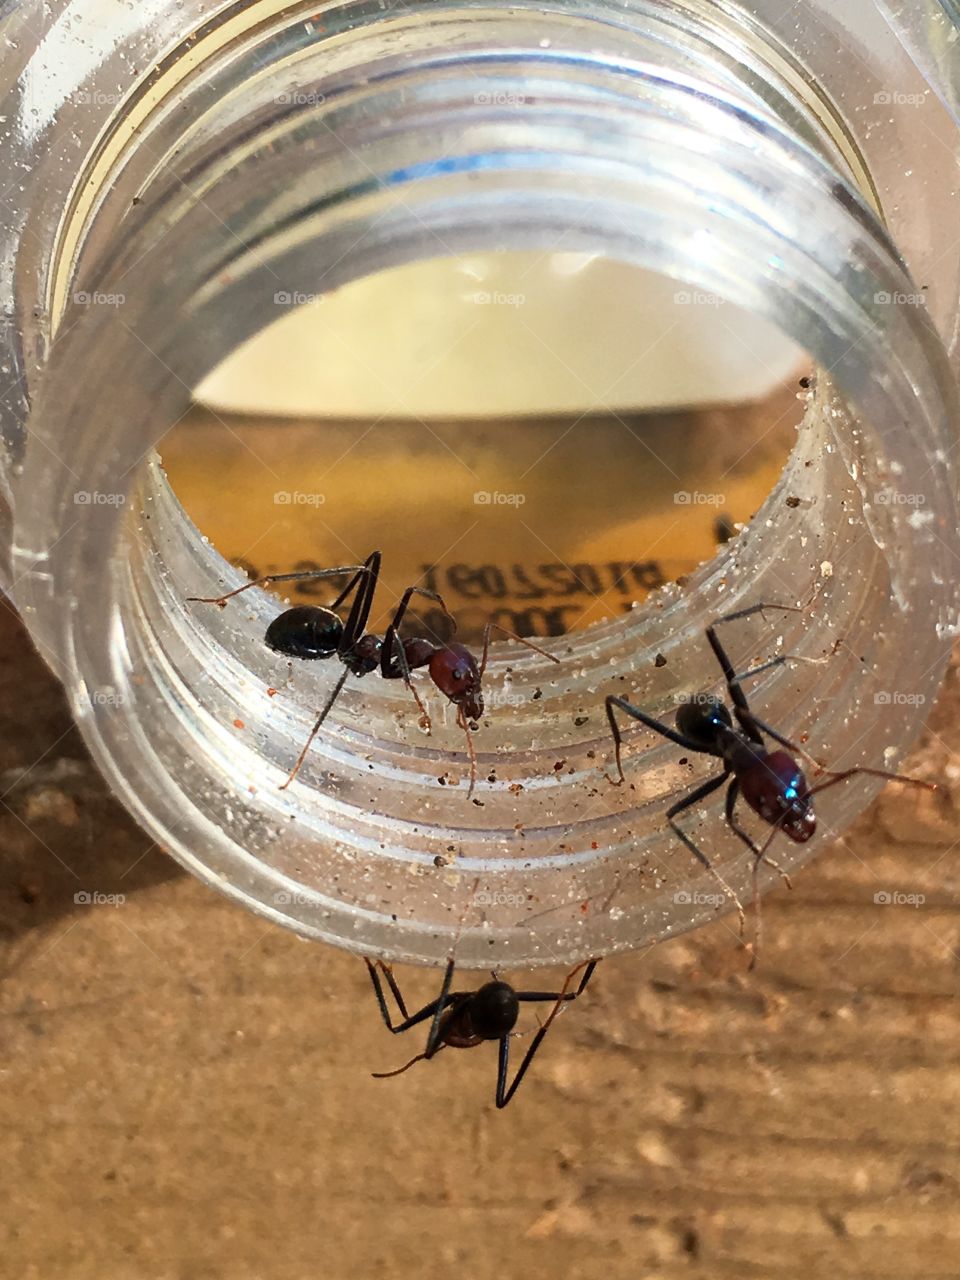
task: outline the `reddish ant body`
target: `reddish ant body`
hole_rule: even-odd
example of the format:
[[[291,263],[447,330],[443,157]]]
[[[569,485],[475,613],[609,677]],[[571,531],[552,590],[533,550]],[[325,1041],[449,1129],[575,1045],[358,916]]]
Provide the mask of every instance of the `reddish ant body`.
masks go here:
[[[489,621],[484,628],[482,654],[479,663],[467,647],[457,642],[435,644],[422,637],[401,638],[398,633],[412,596],[417,594],[436,602],[456,629],[456,624],[439,594],[416,585],[407,588],[383,638],[365,632],[380,574],[382,553],[375,550],[363,564],[264,576],[217,598],[188,598],[192,601],[225,606],[230,599],[254,587],[272,583],[310,580],[353,574],[348,583],[330,606],[298,605],[286,609],[270,622],[264,641],[274,651],[288,657],[309,660],[337,657],[345,669],[325,703],[297,760],[281,790],[289,786],[299,772],[308,751],[350,674],[361,677],[377,670],[383,679],[402,679],[418,704],[421,728],[431,729],[430,717],[410,679],[411,671],[426,667],[434,684],[457,709],[457,721],[465,733],[472,774],[467,799],[472,796],[476,781],[476,759],[469,726],[484,714],[482,678],[486,669],[491,630],[496,629],[555,662],[560,661],[531,642]],[[346,622],[335,612],[352,593],[356,592]]]
[[[391,968],[382,961],[366,963],[384,1023],[393,1034],[400,1034],[432,1018],[425,1050],[397,1070],[374,1074],[374,1078],[383,1079],[399,1075],[417,1062],[431,1060],[443,1047],[472,1048],[489,1041],[499,1042],[499,1061],[495,1101],[498,1109],[505,1107],[514,1095],[558,1012],[565,1004],[578,998],[586,988],[598,961],[592,960],[578,966],[569,973],[560,992],[519,991],[497,977],[473,992],[450,992],[455,966],[452,957],[447,966],[440,996],[410,1016]],[[509,1045],[522,1002],[552,1002],[554,1007],[535,1035],[509,1087],[507,1083],[509,1064]],[[381,972],[387,980],[403,1019],[399,1025],[393,1024],[380,980]],[[582,977],[576,989],[570,991],[574,978],[582,971]]]
[[[621,760],[622,734],[614,715],[615,707],[684,749],[718,758],[723,771],[669,808],[666,815],[669,826],[687,849],[715,876],[736,904],[743,933],[744,907],[709,859],[682,830],[675,819],[729,782],[725,806],[726,823],[754,854],[754,899],[760,907],[756,892],[760,864],[766,862],[778,870],[789,886],[789,877],[766,853],[773,838],[780,830],[796,843],[806,843],[816,831],[815,796],[857,774],[904,782],[935,791],[935,784],[883,770],[859,766],[840,771],[829,770],[798,745],[780,734],[751,711],[741,682],[793,659],[796,655],[781,655],[738,675],[717,636],[717,626],[770,609],[801,612],[792,606],[760,604],[724,616],[708,627],[705,633],[720,665],[734,712],[714,695],[701,695],[679,706],[675,730],[644,713],[621,697],[607,696],[606,709],[614,740],[619,782],[625,781]],[[761,849],[735,819],[735,805],[739,796],[773,830]],[[804,757],[826,781],[813,785],[809,783],[795,756]],[[769,751],[763,735],[773,739],[782,749]]]

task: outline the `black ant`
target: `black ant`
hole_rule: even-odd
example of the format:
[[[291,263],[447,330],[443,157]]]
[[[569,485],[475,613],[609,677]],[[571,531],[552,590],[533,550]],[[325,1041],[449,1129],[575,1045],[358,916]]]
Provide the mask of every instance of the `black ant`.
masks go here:
[[[563,1005],[578,998],[584,991],[594,972],[598,960],[586,961],[569,972],[560,992],[519,991],[496,977],[473,992],[450,992],[456,962],[452,958],[448,961],[440,996],[412,1015],[408,1011],[391,968],[386,962],[365,960],[384,1023],[393,1034],[402,1033],[432,1018],[425,1050],[397,1070],[372,1074],[375,1079],[391,1078],[404,1072],[417,1062],[431,1060],[443,1047],[472,1048],[486,1041],[499,1041],[499,1060],[496,1091],[496,1105],[499,1110],[508,1104],[516,1092],[554,1019]],[[535,1035],[509,1087],[507,1083],[509,1064],[509,1044],[522,1002],[553,1002],[554,1007]],[[385,976],[404,1020],[394,1026],[385,998],[378,970]],[[574,979],[582,970],[582,976],[576,990],[569,990]]]
[[[742,903],[711,862],[675,822],[678,815],[702,801],[729,781],[725,806],[725,821],[754,855],[753,894],[758,913],[757,926],[759,947],[759,898],[757,893],[759,869],[763,861],[775,868],[790,887],[789,875],[766,854],[775,833],[782,830],[794,843],[806,843],[816,831],[814,796],[859,773],[936,790],[935,784],[887,771],[859,766],[840,771],[830,770],[798,745],[780,734],[751,711],[741,682],[790,660],[823,661],[827,659],[802,659],[794,655],[781,655],[737,675],[715,631],[719,625],[771,609],[802,613],[798,607],[760,603],[722,617],[706,628],[706,636],[720,665],[734,714],[719,697],[704,694],[679,706],[674,730],[617,696],[606,697],[606,709],[613,736],[620,784],[625,780],[621,760],[622,734],[613,712],[616,707],[685,750],[717,757],[724,770],[669,808],[665,817],[674,833],[718,881],[737,906],[742,938],[745,920]],[[735,819],[735,805],[741,795],[749,807],[774,829],[760,849]],[[817,776],[827,775],[827,781],[811,786],[794,756],[801,756],[815,767]],[[763,734],[775,740],[784,750],[768,751]]]
[[[485,711],[481,683],[487,664],[491,630],[495,629],[557,663],[559,659],[495,623],[489,621],[484,628],[480,663],[464,645],[454,642],[436,644],[422,637],[402,638],[397,634],[414,593],[438,603],[455,631],[456,623],[439,594],[418,586],[407,587],[383,638],[365,632],[381,570],[381,551],[373,551],[363,564],[263,576],[217,598],[187,598],[224,608],[228,600],[252,588],[280,582],[303,581],[352,574],[350,580],[330,606],[298,605],[285,609],[270,622],[265,635],[266,645],[284,656],[308,660],[339,658],[345,670],[327,699],[294,766],[280,789],[286,789],[297,775],[314,740],[341,691],[349,674],[362,677],[378,669],[383,679],[403,679],[420,709],[420,726],[429,732],[431,723],[429,715],[410,679],[412,669],[427,667],[434,684],[457,707],[457,722],[465,732],[471,772],[468,800],[476,785],[476,759],[469,723],[478,721]],[[345,624],[336,611],[355,590],[354,598]]]

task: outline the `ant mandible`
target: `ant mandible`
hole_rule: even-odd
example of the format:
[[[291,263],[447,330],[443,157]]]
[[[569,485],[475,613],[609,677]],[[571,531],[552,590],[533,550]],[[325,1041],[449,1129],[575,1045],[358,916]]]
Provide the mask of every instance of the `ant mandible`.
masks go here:
[[[485,713],[481,683],[487,664],[491,630],[495,629],[555,662],[560,660],[531,642],[490,621],[484,627],[482,655],[479,664],[467,646],[454,642],[436,644],[422,637],[402,638],[397,634],[414,593],[438,603],[456,631],[456,623],[439,594],[418,586],[407,587],[384,637],[365,633],[381,569],[381,551],[373,551],[363,564],[263,576],[217,598],[187,598],[192,601],[224,607],[230,599],[255,587],[273,583],[312,580],[352,574],[351,579],[330,606],[298,605],[287,608],[271,621],[265,635],[265,643],[276,652],[288,657],[309,660],[337,657],[345,667],[316,720],[308,738],[281,790],[287,788],[297,775],[312,744],[351,673],[360,678],[378,669],[383,679],[402,679],[417,703],[422,729],[431,730],[430,716],[411,681],[411,670],[426,667],[434,684],[457,709],[457,722],[465,732],[470,768],[469,800],[475,788],[477,768],[469,721],[476,721]],[[354,591],[354,598],[345,624],[336,611]]]
[[[397,1070],[372,1074],[375,1079],[389,1078],[403,1073],[417,1062],[431,1060],[443,1047],[472,1048],[488,1041],[499,1041],[499,1061],[495,1099],[498,1110],[504,1108],[515,1094],[554,1019],[565,1004],[578,998],[589,983],[598,961],[590,960],[574,968],[568,975],[560,992],[520,991],[496,977],[473,992],[450,992],[456,962],[452,958],[448,961],[440,996],[412,1015],[408,1011],[390,966],[384,962],[365,960],[384,1023],[393,1034],[400,1034],[432,1018],[425,1049]],[[509,1087],[507,1083],[509,1068],[509,1044],[522,1002],[553,1002],[554,1007],[535,1035]],[[403,1019],[397,1026],[392,1021],[380,979],[380,971],[385,976]],[[576,990],[570,990],[575,977],[583,972]]]
[[[855,775],[862,774],[936,790],[935,784],[889,771],[859,766],[840,771],[830,770],[803,749],[759,718],[750,708],[741,682],[792,660],[823,661],[783,654],[737,675],[717,635],[717,626],[772,609],[788,612],[803,612],[797,607],[760,603],[721,617],[706,629],[706,637],[720,665],[734,715],[721,699],[707,694],[682,704],[676,714],[676,730],[656,720],[622,698],[608,695],[605,704],[614,742],[620,784],[625,780],[621,760],[622,734],[614,714],[615,707],[686,750],[718,758],[724,771],[667,809],[666,820],[677,837],[714,876],[736,904],[742,938],[745,920],[741,902],[711,862],[675,821],[682,812],[698,804],[729,781],[725,806],[725,822],[754,855],[753,896],[757,910],[757,944],[759,948],[759,912],[758,881],[760,864],[767,862],[790,884],[789,876],[766,852],[775,835],[781,830],[796,843],[806,843],[816,831],[815,796]],[[761,849],[737,822],[734,810],[739,797],[773,829]],[[829,779],[815,786],[808,782],[795,756],[800,756],[815,767],[816,775]],[[770,751],[765,742],[764,733],[783,749]]]

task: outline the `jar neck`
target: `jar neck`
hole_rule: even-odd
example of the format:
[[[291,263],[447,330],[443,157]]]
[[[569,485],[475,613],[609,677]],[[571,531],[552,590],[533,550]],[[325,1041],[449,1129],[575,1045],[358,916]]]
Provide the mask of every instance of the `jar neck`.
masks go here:
[[[957,413],[944,352],[924,307],[904,300],[917,294],[884,230],[844,173],[843,148],[790,80],[736,47],[723,10],[691,3],[618,9],[408,8],[388,18],[359,6],[335,8],[316,43],[277,26],[236,47],[199,83],[189,76],[156,101],[133,146],[102,147],[103,202],[75,206],[75,251],[63,253],[52,291],[64,303],[56,342],[25,445],[15,548],[16,598],[65,682],[84,732],[104,770],[160,841],[193,869],[303,932],[435,960],[446,956],[462,903],[440,883],[424,918],[397,920],[405,884],[376,860],[414,876],[456,829],[464,866],[537,880],[547,901],[571,870],[594,884],[626,841],[614,795],[586,817],[578,791],[551,770],[561,754],[586,776],[597,724],[571,731],[577,701],[601,703],[610,681],[622,676],[638,698],[652,697],[650,652],[668,654],[671,679],[704,687],[689,641],[717,614],[760,599],[811,598],[833,564],[846,564],[854,585],[830,602],[829,632],[874,655],[873,679],[904,681],[906,617],[936,614],[910,654],[934,683],[955,614],[950,584],[956,525],[953,475],[928,463],[953,448]],[[524,824],[524,802],[506,787],[465,818],[462,794],[437,798],[435,749],[411,750],[396,691],[377,685],[339,707],[293,801],[266,783],[237,796],[237,781],[272,776],[302,727],[258,698],[270,679],[262,642],[265,601],[227,618],[183,603],[231,573],[185,517],[149,452],[189,405],[191,390],[223,357],[266,324],[275,293],[320,294],[370,272],[433,255],[550,247],[604,254],[668,276],[768,317],[828,371],[783,481],[737,547],[643,611],[568,639],[562,681],[537,658],[524,665],[518,706],[500,708],[487,741],[502,779],[535,789],[541,826],[514,862],[497,843]],[[653,898],[584,924],[567,888],[549,935],[516,924],[507,905],[492,912],[483,943],[464,940],[466,962],[482,963],[494,935],[518,962],[542,962],[571,949],[599,955],[659,928]],[[839,746],[868,741],[878,712],[861,686],[856,703],[819,705],[830,679],[812,664],[782,697]],[[936,528],[901,506],[873,500],[889,478],[923,488]],[[275,902],[295,867],[322,867],[308,901]],[[293,813],[308,852],[300,859],[279,839]],[[632,838],[655,843],[660,810],[635,823]],[[781,520],[784,494],[806,494],[796,524]],[[129,496],[130,503],[77,504],[77,492]],[[125,298],[121,309],[78,302],[77,293]],[[239,720],[257,729],[240,745],[228,727]],[[868,538],[851,524],[852,504],[862,510]],[[891,591],[906,615],[884,617]],[[890,652],[873,654],[881,630]]]

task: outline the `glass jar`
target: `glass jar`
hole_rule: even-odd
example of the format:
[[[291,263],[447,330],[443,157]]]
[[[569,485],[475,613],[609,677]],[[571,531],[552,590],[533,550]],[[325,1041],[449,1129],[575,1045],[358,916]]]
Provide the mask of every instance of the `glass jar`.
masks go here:
[[[471,966],[555,964],[626,949],[698,924],[731,904],[663,825],[665,807],[709,773],[652,735],[629,736],[626,787],[610,784],[611,746],[602,701],[612,691],[667,719],[681,699],[720,685],[702,632],[717,616],[763,600],[804,606],[800,613],[730,624],[730,651],[741,667],[777,651],[797,655],[763,686],[763,716],[833,763],[894,768],[920,728],[956,630],[956,524],[957,194],[944,156],[958,141],[948,96],[933,93],[879,5],[840,15],[827,3],[632,3],[311,5],[154,0],[100,5],[34,2],[4,7],[2,145],[8,182],[3,250],[3,580],[40,650],[63,683],[90,750],[122,801],[165,849],[207,882],[302,934],[395,959]],[[451,714],[424,737],[405,689],[372,679],[347,686],[294,786],[279,788],[336,673],[305,671],[278,697],[286,669],[261,641],[275,606],[257,591],[223,612],[186,603],[243,581],[189,521],[153,452],[207,374],[270,320],[276,292],[314,295],[379,270],[433,256],[547,248],[562,234],[565,247],[654,271],[767,318],[815,360],[819,373],[785,472],[748,529],[680,586],[665,587],[627,617],[573,634],[552,646],[559,666],[514,645],[496,645],[485,681],[492,713],[476,736],[481,765],[475,803],[467,801],[463,741]],[[787,869],[803,861],[865,806],[880,783],[862,776],[824,795],[817,839],[776,852]],[[719,800],[691,816],[697,839],[735,891],[748,893],[751,861],[726,828]]]

